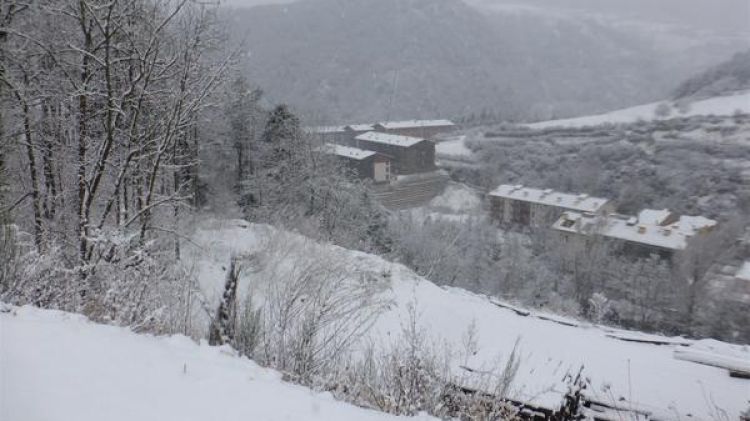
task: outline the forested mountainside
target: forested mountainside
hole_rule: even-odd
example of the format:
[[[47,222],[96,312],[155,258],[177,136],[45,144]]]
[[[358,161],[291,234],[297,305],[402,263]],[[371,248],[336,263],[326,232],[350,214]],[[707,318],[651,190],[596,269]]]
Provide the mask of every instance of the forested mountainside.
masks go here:
[[[613,28],[606,22],[532,13],[502,12],[474,8],[458,0],[427,1],[423,0],[309,0],[290,4],[266,6],[234,11],[228,16],[230,33],[238,39],[244,39],[247,75],[275,100],[292,102],[321,122],[387,119],[391,117],[415,118],[440,116],[453,117],[492,113],[504,119],[536,119],[585,114],[666,98],[677,82],[705,69],[699,45],[691,51],[666,55],[649,39],[638,38],[625,28]],[[712,53],[724,58],[732,52],[721,53],[723,47],[711,46]]]
[[[679,99],[691,97],[707,97],[731,93],[742,90],[750,89],[750,49],[736,54],[729,60],[718,65],[687,80],[680,85],[675,92],[675,98]]]

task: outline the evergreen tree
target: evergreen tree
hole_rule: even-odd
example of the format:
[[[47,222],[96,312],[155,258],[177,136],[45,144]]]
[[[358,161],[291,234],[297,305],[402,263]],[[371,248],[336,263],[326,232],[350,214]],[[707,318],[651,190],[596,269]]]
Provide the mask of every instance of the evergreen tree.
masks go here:
[[[254,163],[251,156],[256,138],[257,129],[260,123],[263,111],[260,105],[263,93],[261,89],[251,89],[247,81],[243,76],[238,76],[229,86],[229,93],[225,113],[229,128],[229,138],[236,155],[236,174],[238,187],[246,178],[254,174]]]
[[[269,113],[259,142],[255,151],[257,162],[254,177],[244,178],[242,195],[245,213],[251,219],[263,219],[268,221],[267,217],[289,218],[301,201],[299,191],[304,185],[312,172],[310,169],[312,150],[309,143],[304,142],[299,119],[284,105],[278,105]]]
[[[262,140],[269,143],[280,145],[286,142],[290,142],[298,139],[300,134],[300,123],[299,118],[292,113],[285,104],[280,104],[271,111],[262,136]]]

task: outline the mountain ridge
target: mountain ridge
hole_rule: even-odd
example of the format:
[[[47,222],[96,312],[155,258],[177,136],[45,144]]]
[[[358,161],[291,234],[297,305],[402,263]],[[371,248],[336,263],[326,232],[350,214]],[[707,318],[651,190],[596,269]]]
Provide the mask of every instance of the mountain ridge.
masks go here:
[[[400,118],[457,117],[489,112],[507,120],[536,120],[590,113],[653,101],[667,96],[675,87],[675,80],[684,79],[697,72],[680,66],[666,66],[649,44],[598,22],[542,17],[532,14],[487,13],[458,0],[347,0],[308,0],[284,5],[270,5],[235,11],[228,18],[233,36],[247,44],[246,73],[251,81],[264,88],[273,100],[293,104],[309,119],[319,123]]]

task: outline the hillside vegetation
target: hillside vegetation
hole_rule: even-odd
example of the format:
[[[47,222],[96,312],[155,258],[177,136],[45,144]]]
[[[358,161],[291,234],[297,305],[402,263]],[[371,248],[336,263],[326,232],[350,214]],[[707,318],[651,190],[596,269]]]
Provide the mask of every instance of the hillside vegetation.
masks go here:
[[[362,120],[366,121],[392,118],[453,117],[491,114],[504,119],[537,119],[583,114],[657,100],[668,95],[674,87],[674,81],[685,79],[703,68],[708,47],[700,45],[688,53],[659,50],[650,39],[641,39],[628,32],[594,20],[578,20],[541,14],[482,12],[458,0],[309,0],[296,3],[233,11],[228,17],[232,36],[244,42],[246,74],[275,100],[292,101],[312,119],[327,124]],[[726,46],[712,45],[711,55],[724,51]]]
[[[709,97],[750,89],[750,50],[734,55],[731,59],[683,82],[676,90],[674,95],[676,99]]]

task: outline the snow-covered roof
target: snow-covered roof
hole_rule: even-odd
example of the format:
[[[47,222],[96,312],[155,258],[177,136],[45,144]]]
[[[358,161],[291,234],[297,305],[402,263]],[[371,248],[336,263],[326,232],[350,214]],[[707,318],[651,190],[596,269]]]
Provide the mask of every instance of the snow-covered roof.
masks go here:
[[[748,281],[750,281],[750,261],[745,261],[739,269],[735,276],[740,279]]]
[[[376,152],[361,149],[342,145],[327,143],[321,149],[323,152],[346,158],[351,159],[358,160],[362,160],[370,157],[376,155]]]
[[[717,221],[701,216],[681,216],[677,222],[670,226],[689,235],[693,235],[701,231],[715,227],[717,225]]]
[[[373,131],[374,129],[373,125],[367,124],[351,124],[353,125],[348,125],[344,127],[348,128],[353,131],[358,132],[362,132]]]
[[[683,232],[677,231],[672,228],[651,224],[632,224],[632,219],[623,220],[622,218],[606,218],[606,222],[600,233],[608,237],[674,250],[682,250],[686,248],[688,236]]]
[[[425,140],[422,138],[398,135],[375,132],[367,132],[356,137],[357,140],[367,141],[372,142],[393,145],[401,147],[411,147]]]
[[[409,120],[405,121],[393,121],[376,123],[386,129],[397,129],[416,128],[439,127],[452,127],[456,125],[449,120]]]
[[[563,208],[583,212],[598,212],[608,201],[608,199],[589,196],[585,194],[579,194],[579,195],[557,192],[550,189],[545,190],[525,187],[518,185],[500,185],[488,195],[493,196],[524,201]]]
[[[638,215],[638,222],[643,223],[657,225],[661,225],[665,224],[672,214],[670,210],[666,209],[660,210],[649,209],[645,209],[640,211]]]
[[[305,130],[310,133],[317,134],[324,134],[343,133],[346,126],[316,126],[312,127],[307,127]]]
[[[579,213],[575,212],[566,212],[552,225],[555,230],[589,235],[596,234],[611,238],[672,250],[682,250],[686,248],[688,241],[696,232],[689,230],[684,230],[676,224],[665,226],[641,221],[634,217],[615,214],[605,216]]]

